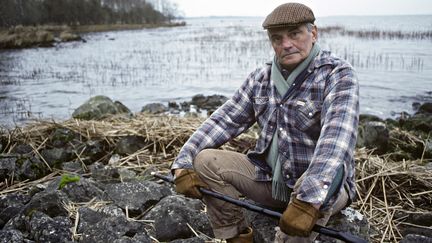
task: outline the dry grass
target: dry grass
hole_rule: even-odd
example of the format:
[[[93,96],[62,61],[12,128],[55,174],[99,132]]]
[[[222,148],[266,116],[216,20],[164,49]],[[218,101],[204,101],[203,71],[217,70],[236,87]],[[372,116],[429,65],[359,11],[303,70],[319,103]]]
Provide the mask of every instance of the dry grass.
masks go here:
[[[404,222],[410,215],[432,211],[432,171],[425,170],[421,160],[413,161],[405,161],[393,162],[386,160],[385,156],[381,157],[374,155],[364,149],[361,149],[357,151],[357,184],[358,200],[356,203],[357,208],[368,218],[369,222],[376,232],[372,237],[378,242],[398,242],[402,237],[399,225],[408,225],[420,228],[432,228]]]
[[[38,121],[26,127],[17,128],[2,135],[3,139],[8,141],[9,152],[16,144],[23,143],[30,144],[36,154],[47,145],[50,133],[57,128],[66,128],[72,130],[81,135],[82,141],[97,139],[103,139],[113,147],[120,138],[129,135],[138,135],[144,137],[147,145],[133,154],[123,157],[118,157],[109,163],[113,166],[127,168],[143,174],[149,169],[166,172],[182,146],[193,132],[202,122],[203,118],[184,118],[169,116],[154,116],[139,114],[132,119],[122,118],[114,118],[102,121],[86,121],[70,120],[60,123],[49,121]],[[402,237],[400,226],[405,225],[422,228],[431,228],[406,222],[410,215],[432,211],[432,173],[420,165],[425,161],[420,160],[395,162],[388,159],[388,155],[378,156],[365,149],[358,149],[356,154],[358,199],[354,206],[367,217],[374,230],[372,237],[374,242],[398,242]],[[254,145],[257,134],[253,128],[222,147],[225,149],[245,152]],[[31,186],[51,179],[60,173],[54,169],[52,174],[37,181],[9,182],[0,183],[1,194],[9,193],[20,190],[25,191]],[[400,132],[400,137],[417,139],[405,131],[395,130],[392,132]],[[107,151],[108,156],[112,156],[112,151]],[[105,162],[109,162],[108,157]]]

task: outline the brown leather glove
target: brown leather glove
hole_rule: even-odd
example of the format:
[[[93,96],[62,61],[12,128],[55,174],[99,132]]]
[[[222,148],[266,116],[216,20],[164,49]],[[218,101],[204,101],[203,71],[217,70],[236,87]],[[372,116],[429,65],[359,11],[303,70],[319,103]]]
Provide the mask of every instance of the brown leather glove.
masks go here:
[[[202,195],[200,191],[199,192],[199,187],[209,188],[208,187],[204,182],[201,181],[201,180],[194,170],[190,169],[183,169],[177,176],[174,181],[176,186],[176,192],[184,195],[187,197],[201,199]]]
[[[311,232],[313,227],[320,216],[321,215],[319,211],[309,203],[301,201],[295,198],[294,198],[285,211],[280,219],[279,224],[280,229],[285,233],[292,236],[308,237]]]

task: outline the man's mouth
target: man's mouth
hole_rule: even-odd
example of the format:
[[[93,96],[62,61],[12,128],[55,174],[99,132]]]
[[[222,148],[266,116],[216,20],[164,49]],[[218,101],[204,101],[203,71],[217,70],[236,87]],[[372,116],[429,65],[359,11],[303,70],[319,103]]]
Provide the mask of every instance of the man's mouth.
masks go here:
[[[290,53],[286,53],[282,55],[282,59],[283,58],[290,56],[294,54],[297,54],[299,52],[292,52]]]

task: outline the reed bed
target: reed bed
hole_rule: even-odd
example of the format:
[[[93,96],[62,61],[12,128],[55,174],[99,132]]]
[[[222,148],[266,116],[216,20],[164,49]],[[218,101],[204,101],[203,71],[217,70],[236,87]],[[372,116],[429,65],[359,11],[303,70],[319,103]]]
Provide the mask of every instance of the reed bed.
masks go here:
[[[181,147],[202,122],[204,118],[192,118],[169,116],[154,116],[142,114],[138,114],[132,118],[112,118],[101,121],[91,121],[69,120],[59,123],[52,121],[37,121],[27,126],[0,133],[2,140],[7,142],[8,151],[5,151],[2,156],[8,156],[8,152],[15,146],[22,143],[31,145],[36,155],[49,144],[49,136],[55,129],[66,128],[78,133],[83,141],[102,139],[108,143],[112,149],[120,138],[131,135],[138,135],[145,138],[146,146],[132,154],[127,156],[115,156],[112,151],[106,151],[107,155],[102,161],[115,167],[127,168],[135,171],[139,175],[144,175],[151,171],[168,172],[170,164],[178,153]],[[389,155],[375,156],[371,150],[361,149],[356,150],[357,188],[358,199],[352,206],[366,216],[371,226],[371,237],[374,242],[397,242],[401,240],[405,226],[429,229],[430,227],[416,224],[409,220],[412,216],[432,211],[432,172],[421,165],[426,161],[419,160],[411,161],[393,161],[389,159]],[[0,187],[0,194],[14,192],[19,190],[26,191],[37,183],[45,182],[62,173],[57,170],[53,169],[51,174],[37,181],[17,181],[1,182]],[[224,146],[223,149],[245,152],[254,145],[258,134],[256,128],[252,127],[248,131]],[[416,137],[404,131],[395,130],[394,132],[402,132],[401,137]]]
[[[344,27],[340,26],[329,26],[325,27],[320,27],[319,32],[325,35],[327,34],[331,35],[335,34],[339,34],[343,36],[349,36],[353,37],[373,40],[378,39],[403,40],[401,39],[414,40],[428,40],[432,38],[432,31],[429,30],[425,31],[413,31],[409,32],[386,30],[388,31],[382,30],[366,30],[362,29],[358,30],[349,30]]]

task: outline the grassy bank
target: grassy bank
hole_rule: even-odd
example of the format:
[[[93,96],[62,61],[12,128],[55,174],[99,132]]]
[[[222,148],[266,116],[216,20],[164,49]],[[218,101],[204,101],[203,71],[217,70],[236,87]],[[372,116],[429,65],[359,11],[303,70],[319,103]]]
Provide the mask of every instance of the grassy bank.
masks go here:
[[[176,22],[174,23],[142,24],[117,24],[95,25],[79,25],[75,26],[59,25],[28,26],[17,26],[6,29],[0,29],[0,49],[15,49],[35,47],[47,47],[52,46],[56,42],[64,42],[81,40],[80,34],[84,33],[97,32],[112,31],[127,30],[140,29],[164,27],[169,27],[184,26],[186,22]]]

